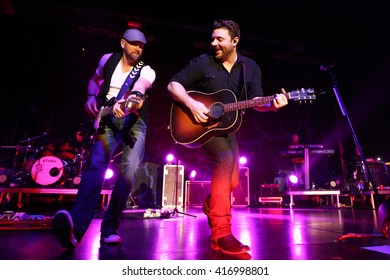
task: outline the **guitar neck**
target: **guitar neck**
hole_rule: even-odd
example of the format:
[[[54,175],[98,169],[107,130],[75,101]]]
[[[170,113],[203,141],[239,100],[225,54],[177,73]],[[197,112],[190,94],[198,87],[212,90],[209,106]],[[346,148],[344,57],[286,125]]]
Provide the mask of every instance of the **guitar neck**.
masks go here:
[[[248,100],[240,101],[233,103],[224,104],[224,111],[226,112],[249,108],[259,106],[270,103],[273,100],[274,96],[265,96],[267,97],[262,97],[254,99]],[[289,93],[283,93],[283,96],[284,94],[288,100],[289,98]]]
[[[106,116],[111,114],[113,111],[113,109],[114,105],[110,106],[108,106],[101,109],[100,116],[102,118]],[[138,101],[134,99],[127,99],[126,101],[120,104],[120,108],[123,110],[128,107],[130,103],[134,103],[134,104],[138,103]]]

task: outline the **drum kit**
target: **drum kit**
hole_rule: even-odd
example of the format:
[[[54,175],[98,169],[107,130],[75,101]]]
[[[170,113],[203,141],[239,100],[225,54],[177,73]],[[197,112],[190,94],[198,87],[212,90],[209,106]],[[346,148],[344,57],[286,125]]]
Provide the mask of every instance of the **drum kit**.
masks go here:
[[[39,145],[36,140],[47,134],[27,139],[21,141],[15,146],[0,146],[3,149],[13,149],[15,151],[12,157],[12,169],[1,168],[0,173],[0,185],[8,185],[12,187],[17,186],[27,186],[37,184],[43,186],[48,186],[77,187],[80,183],[82,174],[84,167],[90,156],[90,151],[84,147],[78,149],[71,144],[60,142],[61,144],[50,143],[45,145]]]

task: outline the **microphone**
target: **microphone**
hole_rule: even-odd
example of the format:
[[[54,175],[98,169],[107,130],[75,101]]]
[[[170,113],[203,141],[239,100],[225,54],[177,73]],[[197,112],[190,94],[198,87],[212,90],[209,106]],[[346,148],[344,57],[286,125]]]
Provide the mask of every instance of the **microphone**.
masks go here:
[[[58,176],[60,172],[59,168],[55,167],[51,169],[49,173],[52,177],[54,177]]]
[[[321,66],[320,67],[320,71],[328,71],[336,66],[338,64],[335,62],[329,65]]]

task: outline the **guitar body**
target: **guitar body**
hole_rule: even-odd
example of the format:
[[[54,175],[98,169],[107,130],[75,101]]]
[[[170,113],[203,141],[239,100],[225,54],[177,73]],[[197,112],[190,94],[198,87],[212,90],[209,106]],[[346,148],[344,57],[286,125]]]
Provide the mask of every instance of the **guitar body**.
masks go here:
[[[207,123],[197,123],[188,108],[179,102],[174,102],[171,107],[170,126],[171,134],[174,140],[178,143],[191,148],[195,148],[200,146],[207,142],[214,137],[221,134],[231,133],[237,130],[241,126],[242,120],[241,110],[237,110],[228,112],[222,112],[221,116],[217,116],[216,118],[210,117]],[[225,89],[210,93],[204,93],[197,91],[189,91],[188,93],[192,98],[205,104],[206,107],[210,108],[211,113],[214,110],[219,111],[219,110],[223,104],[233,103],[237,102],[236,96],[232,91]]]
[[[116,101],[115,97],[112,98],[104,103],[105,104],[101,104],[99,108],[100,108],[94,120],[93,126],[95,130],[101,130],[105,128],[104,120],[110,117],[112,112],[113,107]]]
[[[116,98],[114,97],[107,101],[105,105],[101,106],[94,120],[94,124],[93,125],[94,129],[100,131],[104,130],[105,125],[104,121],[109,118],[112,117],[113,108],[116,102]],[[125,102],[121,103],[120,107],[123,111],[126,107],[129,111],[135,110],[136,105],[140,102],[140,100],[132,98],[128,98]]]
[[[223,89],[212,93],[205,93],[197,91],[188,91],[188,94],[194,99],[204,104],[210,111],[207,123],[197,123],[194,118],[190,110],[180,102],[174,102],[171,107],[170,124],[171,135],[175,142],[190,148],[195,148],[203,145],[217,135],[232,133],[240,128],[242,121],[242,109],[268,104],[272,101],[274,96],[261,97],[254,99],[241,101],[237,101],[236,95],[231,91],[227,89]],[[302,103],[310,102],[316,98],[314,89],[311,88],[307,89],[302,88],[291,92],[283,93],[287,99],[298,101]]]

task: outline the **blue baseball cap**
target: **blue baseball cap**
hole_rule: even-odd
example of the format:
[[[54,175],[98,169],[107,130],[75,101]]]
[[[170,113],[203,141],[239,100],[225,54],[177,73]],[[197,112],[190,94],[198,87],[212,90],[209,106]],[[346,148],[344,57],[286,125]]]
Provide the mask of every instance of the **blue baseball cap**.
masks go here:
[[[123,37],[123,39],[127,40],[129,42],[133,42],[138,41],[136,42],[141,42],[144,44],[146,44],[146,39],[143,33],[137,29],[127,29],[124,34]]]

